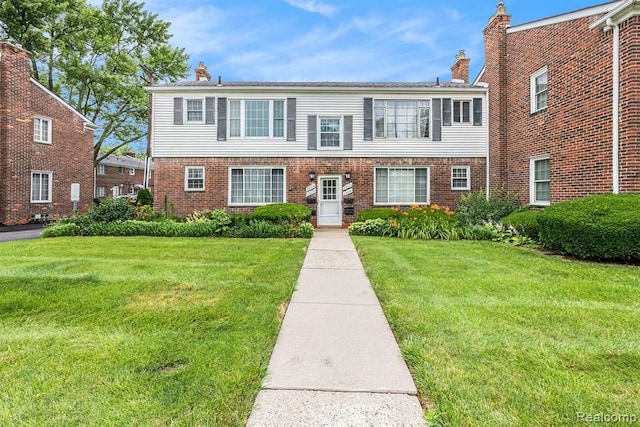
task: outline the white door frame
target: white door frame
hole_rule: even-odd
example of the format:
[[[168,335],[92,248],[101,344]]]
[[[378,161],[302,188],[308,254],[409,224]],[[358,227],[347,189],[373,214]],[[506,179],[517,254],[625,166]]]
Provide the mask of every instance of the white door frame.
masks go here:
[[[325,226],[342,226],[342,175],[322,175],[318,177],[318,196],[317,223],[318,227]],[[326,180],[336,180],[336,200],[324,200],[323,181]]]

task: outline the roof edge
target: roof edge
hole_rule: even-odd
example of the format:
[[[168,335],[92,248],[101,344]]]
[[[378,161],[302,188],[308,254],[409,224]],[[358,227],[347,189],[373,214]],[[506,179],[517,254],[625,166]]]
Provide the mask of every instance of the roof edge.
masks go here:
[[[619,0],[611,2],[589,7],[549,17],[510,27],[506,30],[508,34],[554,24],[565,22],[588,17],[600,14],[606,14],[618,8],[623,3],[630,1],[634,2],[637,0]]]
[[[101,127],[97,125],[90,120],[79,112],[59,96],[47,88],[39,82],[33,78],[30,78],[31,82],[63,104],[64,106],[78,116],[85,122],[85,126],[90,128],[94,130]]]
[[[595,21],[590,25],[590,29],[602,28],[606,31],[615,25],[617,25],[633,16],[640,15],[640,0],[626,0],[617,7]]]

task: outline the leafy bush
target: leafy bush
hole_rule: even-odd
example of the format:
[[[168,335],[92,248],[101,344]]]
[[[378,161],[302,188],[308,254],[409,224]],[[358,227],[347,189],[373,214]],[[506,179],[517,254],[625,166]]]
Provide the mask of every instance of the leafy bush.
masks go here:
[[[76,236],[80,235],[80,227],[74,223],[70,222],[65,223],[57,223],[48,227],[42,232],[41,236],[44,238],[54,237],[71,236]]]
[[[539,229],[540,242],[546,247],[586,259],[639,261],[640,255],[640,194],[605,194],[589,196],[559,203],[546,208],[538,214],[537,220]]]
[[[356,218],[356,222],[361,222],[373,219],[379,219],[377,218],[387,219],[393,217],[396,213],[398,209],[388,208],[373,208],[364,210],[357,213]]]
[[[105,222],[124,221],[134,219],[135,215],[135,206],[126,198],[118,198],[108,197],[100,203],[92,206],[87,214],[91,222]]]
[[[351,224],[348,229],[349,233],[353,235],[370,236],[389,236],[391,233],[390,229],[390,225],[388,219],[378,218],[373,219],[368,219],[364,221],[358,221]]]
[[[536,210],[530,210],[528,211],[516,212],[501,219],[502,226],[511,227],[516,230],[518,234],[525,236],[536,241],[539,241],[539,232],[537,220],[537,216],[540,211]]]
[[[456,209],[456,217],[461,224],[474,224],[479,225],[487,223],[496,222],[505,217],[513,213],[523,210],[524,206],[519,203],[517,195],[510,195],[503,191],[491,192],[487,200],[485,191],[481,191],[477,192],[470,192],[463,195]]]
[[[194,222],[188,223],[172,221],[172,220],[154,222],[130,220],[131,221],[120,221],[108,223],[95,223],[90,226],[89,234],[96,236],[150,236],[173,237],[212,237],[221,236],[223,232],[222,228],[216,223],[212,221],[204,222]]]
[[[161,217],[159,213],[155,211],[151,205],[145,205],[137,204],[135,210],[135,219],[139,220],[152,221],[157,220]]]
[[[253,219],[255,219],[252,213],[238,213],[236,214],[231,214],[231,223],[233,228],[236,228],[247,224]]]
[[[313,236],[313,225],[307,222],[303,222],[299,224],[283,223],[275,223],[261,219],[254,219],[237,227],[235,231],[235,237],[246,238],[309,238]]]
[[[307,206],[291,203],[280,203],[278,204],[269,204],[255,208],[253,215],[253,218],[257,220],[265,220],[276,224],[283,223],[287,223],[298,224],[310,221],[312,212]]]
[[[137,194],[137,204],[143,206],[153,206],[154,201],[152,193],[147,189],[145,188],[140,190]]]

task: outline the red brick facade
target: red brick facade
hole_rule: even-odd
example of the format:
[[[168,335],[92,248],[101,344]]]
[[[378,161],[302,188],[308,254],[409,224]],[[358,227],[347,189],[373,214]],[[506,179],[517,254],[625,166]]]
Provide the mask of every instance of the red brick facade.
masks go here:
[[[486,186],[485,158],[337,158],[155,158],[156,182],[154,194],[156,209],[163,209],[164,197],[172,206],[174,215],[185,216],[194,212],[228,207],[229,179],[229,166],[280,166],[286,168],[286,202],[306,204],[305,188],[310,184],[309,172],[313,171],[318,175],[341,175],[343,185],[350,181],[353,185],[353,204],[342,204],[346,207],[353,206],[356,212],[365,209],[371,208],[374,198],[374,166],[428,166],[430,171],[430,201],[439,205],[453,207],[458,203],[460,196],[467,192],[451,190],[451,166],[470,166],[470,191],[479,191]],[[186,166],[203,166],[205,170],[205,191],[185,191],[184,177]],[[253,207],[232,207],[227,210],[231,212],[253,211]],[[343,220],[350,223],[354,220],[354,215],[344,215]],[[352,173],[349,181],[343,177],[346,171]],[[316,205],[309,205],[314,210]]]
[[[144,160],[132,158],[128,160],[127,156],[117,156],[111,155],[101,162],[96,169],[96,198],[102,199],[113,195],[112,188],[118,186],[118,194],[133,194],[138,192],[140,188],[143,188],[145,175],[144,168]],[[153,193],[153,173],[151,173],[148,182],[148,188]],[[104,195],[100,195],[101,187],[104,191]],[[111,160],[115,157],[115,162]],[[133,169],[133,175],[130,173]]]
[[[480,80],[489,83],[490,184],[493,189],[504,188],[511,192],[520,193],[523,202],[529,202],[530,180],[530,158],[549,154],[550,164],[550,203],[596,193],[612,192],[614,187],[613,148],[613,32],[589,26],[603,14],[528,26],[520,30],[517,26],[507,30],[511,18],[501,6],[485,30],[485,71]],[[640,19],[636,16],[620,24],[620,133],[619,142],[620,192],[640,192],[640,150],[638,146],[640,119]],[[548,107],[531,114],[530,101],[530,77],[544,66],[548,69]]]
[[[80,200],[77,206],[81,212],[89,208],[93,198],[93,131],[90,122],[73,112],[69,106],[30,79],[30,53],[8,43],[0,43],[0,224],[9,225],[26,223],[32,220],[73,215],[73,205],[71,201],[71,183],[80,183]],[[52,186],[51,203],[31,203],[31,179],[32,171],[52,172]],[[34,119],[37,115],[52,120],[51,144],[34,142]]]

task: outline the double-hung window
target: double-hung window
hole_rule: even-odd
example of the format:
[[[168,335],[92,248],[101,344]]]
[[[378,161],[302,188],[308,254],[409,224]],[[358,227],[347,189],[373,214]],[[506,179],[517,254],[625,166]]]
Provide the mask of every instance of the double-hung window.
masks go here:
[[[400,139],[407,139],[430,138],[430,100],[375,100],[374,108],[375,132],[376,138]]]
[[[546,108],[548,104],[548,93],[547,82],[548,76],[547,71],[547,67],[544,67],[532,75],[530,79],[530,88],[531,110],[531,114]]]
[[[104,186],[97,186],[96,191],[96,197],[106,197],[106,187]]]
[[[453,123],[471,123],[471,101],[455,100],[453,102]]]
[[[550,205],[550,160],[549,156],[541,156],[530,159],[530,203],[533,205]]]
[[[272,203],[280,203],[285,202],[285,181],[284,168],[280,167],[232,167],[230,170],[230,187],[229,191],[230,195],[230,204],[235,205],[260,205]]]
[[[40,143],[52,144],[52,120],[48,118],[36,117],[34,119],[34,141]]]
[[[203,166],[186,166],[185,169],[185,191],[204,191],[205,187],[204,183],[205,177],[205,171]]]
[[[52,172],[37,171],[33,171],[31,178],[31,203],[47,203],[52,201]]]
[[[342,144],[341,139],[341,118],[337,117],[322,117],[319,119],[320,137],[320,149],[340,149]]]
[[[204,123],[204,110],[203,112],[204,104],[203,99],[186,99],[186,109],[185,107],[186,120],[184,120],[188,123]]]
[[[392,204],[424,204],[429,203],[429,169],[426,167],[375,167],[375,204],[391,205]]]
[[[97,174],[100,175],[106,175],[106,165],[102,164],[98,164],[97,169]]]
[[[470,166],[452,166],[452,190],[470,190]]]
[[[284,100],[229,100],[229,137],[268,138],[280,138],[284,137],[284,127],[285,119]]]

